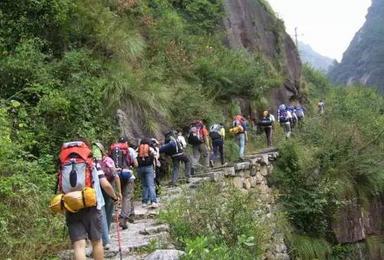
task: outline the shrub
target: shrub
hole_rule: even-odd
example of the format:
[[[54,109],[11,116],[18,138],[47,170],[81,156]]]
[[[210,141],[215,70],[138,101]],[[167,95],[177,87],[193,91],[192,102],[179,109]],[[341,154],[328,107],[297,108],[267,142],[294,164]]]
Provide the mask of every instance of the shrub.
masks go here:
[[[244,194],[233,187],[222,188],[219,184],[206,183],[199,187],[192,197],[186,192],[179,198],[171,202],[166,211],[161,213],[161,218],[170,224],[172,234],[181,247],[186,247],[187,253],[187,259],[202,259],[198,257],[206,257],[209,259],[220,257],[224,259],[232,259],[233,256],[242,256],[243,259],[251,259],[261,255],[264,251],[266,246],[267,223],[263,222],[263,218],[258,215],[261,208],[256,199],[258,195],[254,193]]]

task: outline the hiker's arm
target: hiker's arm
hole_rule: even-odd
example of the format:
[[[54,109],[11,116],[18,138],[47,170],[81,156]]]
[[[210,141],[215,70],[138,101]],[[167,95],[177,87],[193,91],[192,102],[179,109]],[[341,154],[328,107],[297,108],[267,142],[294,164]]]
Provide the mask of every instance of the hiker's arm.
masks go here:
[[[118,174],[116,174],[114,180],[115,178],[115,183],[116,187],[115,188],[117,191],[117,195],[120,201],[122,198],[121,185],[120,178]]]
[[[117,200],[118,200],[118,197],[115,192],[112,186],[105,177],[101,177],[100,179],[99,177],[100,184],[103,189],[112,199]]]
[[[138,162],[136,158],[134,159],[133,160],[133,165],[135,168],[138,167]]]

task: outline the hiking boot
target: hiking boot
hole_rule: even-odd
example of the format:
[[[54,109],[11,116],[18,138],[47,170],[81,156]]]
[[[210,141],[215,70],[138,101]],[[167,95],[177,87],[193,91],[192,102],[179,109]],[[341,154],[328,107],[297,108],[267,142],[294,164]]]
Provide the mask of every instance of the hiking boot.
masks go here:
[[[120,219],[120,221],[119,226],[124,230],[128,228],[127,223],[127,219]]]
[[[109,244],[104,245],[104,250],[110,250],[111,246],[111,244],[107,243]]]
[[[89,248],[86,248],[85,252],[86,250],[86,257],[93,257],[93,248],[91,247],[87,247]]]
[[[209,161],[209,165],[212,169],[214,167],[214,163],[213,160],[211,160]]]
[[[190,183],[190,177],[187,177],[186,179],[186,183]]]
[[[142,207],[145,208],[148,206],[147,203],[142,203]]]
[[[127,220],[129,223],[134,223],[134,216],[129,216]]]

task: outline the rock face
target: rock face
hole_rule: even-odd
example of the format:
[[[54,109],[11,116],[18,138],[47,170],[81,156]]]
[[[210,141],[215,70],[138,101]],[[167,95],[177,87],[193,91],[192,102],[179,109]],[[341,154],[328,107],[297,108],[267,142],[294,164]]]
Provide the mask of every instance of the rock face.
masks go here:
[[[344,54],[341,62],[330,69],[329,75],[330,79],[337,83],[349,84],[358,83],[365,85],[369,85],[377,87],[384,94],[384,1],[380,0],[373,0],[366,17],[366,22],[356,34]]]
[[[225,0],[224,4],[226,15],[224,21],[224,25],[226,29],[227,41],[230,48],[244,48],[252,52],[256,52],[260,53],[271,61],[277,68],[278,66],[285,76],[285,80],[282,87],[271,92],[272,99],[276,105],[279,102],[287,102],[290,97],[300,97],[301,62],[295,45],[289,35],[285,32],[283,22],[276,18],[271,8],[261,1],[251,0]]]

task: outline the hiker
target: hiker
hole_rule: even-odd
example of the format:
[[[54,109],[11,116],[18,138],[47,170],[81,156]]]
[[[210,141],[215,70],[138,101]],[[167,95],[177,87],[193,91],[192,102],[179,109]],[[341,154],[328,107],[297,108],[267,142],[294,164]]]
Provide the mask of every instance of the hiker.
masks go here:
[[[177,139],[180,143],[182,146],[182,147],[184,151],[187,147],[187,143],[183,135],[181,130],[178,130],[176,131]]]
[[[158,198],[160,187],[160,181],[161,167],[160,156],[156,156],[154,162],[154,173],[155,179],[154,177],[155,185],[155,189],[156,195]],[[151,142],[150,146],[154,149],[157,155],[160,155],[159,150],[160,143],[159,142],[156,138],[151,138]]]
[[[118,168],[118,172],[121,184],[122,197],[122,206],[120,216],[119,225],[124,229],[128,229],[127,222],[134,223],[134,206],[133,202],[134,190],[135,182],[134,184],[135,177],[133,173],[133,167],[138,167],[137,156],[136,151],[129,145],[126,137],[120,137],[118,142],[111,145],[109,153],[115,164],[116,168]]]
[[[320,100],[318,104],[318,112],[320,115],[324,114],[325,108],[325,104],[323,100]]]
[[[267,110],[263,112],[263,115],[259,121],[258,124],[259,125],[261,129],[263,129],[266,135],[267,145],[269,147],[273,146],[272,145],[272,134],[274,126],[275,118],[272,114],[270,114],[268,110]]]
[[[90,239],[93,249],[93,259],[104,259],[104,251],[101,238],[102,234],[102,210],[105,202],[102,194],[101,187],[114,201],[118,201],[118,197],[113,188],[107,180],[102,170],[96,166],[91,157],[92,153],[90,148],[84,141],[76,141],[63,144],[59,156],[60,166],[57,189],[63,196],[63,203],[66,210],[66,221],[68,228],[69,234],[73,247],[75,260],[86,259],[86,239]]]
[[[298,126],[301,127],[302,127],[304,120],[305,115],[304,113],[304,109],[300,104],[296,106],[295,107],[295,113],[297,117],[298,121]]]
[[[291,129],[291,130],[294,129],[298,120],[297,116],[295,112],[295,108],[294,105],[291,105],[287,106],[287,109],[291,115],[290,120],[289,118]]]
[[[154,168],[154,162],[158,156],[155,150],[151,146],[151,140],[145,137],[140,143],[138,147],[137,155],[138,167],[138,174],[141,178],[142,190],[142,206],[145,207],[157,208],[158,206],[155,189],[154,178],[155,178],[154,173],[155,175]]]
[[[239,156],[240,160],[244,160],[245,147],[247,140],[248,142],[247,125],[247,120],[243,116],[239,114],[234,117],[232,124],[233,127],[230,130],[231,133],[235,134],[237,145],[238,143],[239,149]]]
[[[278,109],[277,119],[281,126],[283,127],[286,138],[289,138],[291,134],[291,125],[290,120],[292,117],[291,113],[290,112],[287,108],[285,104],[281,104]]]
[[[210,164],[211,167],[215,167],[214,166],[219,156],[220,156],[221,166],[225,165],[224,160],[224,148],[225,130],[224,126],[221,122],[220,124],[212,124],[209,130],[209,135],[211,139],[212,148],[213,152],[211,157]]]
[[[109,183],[115,188],[115,192],[121,202],[122,197],[121,190],[121,185],[119,176],[117,173],[113,159],[106,155],[104,146],[99,142],[94,142],[92,146],[92,152],[94,159],[95,163],[100,167]],[[103,217],[103,222],[102,235],[103,245],[105,250],[110,250],[110,237],[109,237],[111,222],[112,224],[112,215],[114,211],[114,202],[106,192],[102,188],[102,193],[104,198],[105,204],[104,208],[105,208],[104,213],[105,217]]]
[[[194,175],[199,163],[202,154],[204,160],[203,167],[209,167],[209,152],[210,148],[208,134],[209,134],[204,123],[200,120],[196,120],[191,123],[189,130],[188,143],[192,145],[192,164],[191,175]]]
[[[175,137],[173,132],[172,131],[168,131],[165,135],[165,144],[160,147],[160,153],[164,153],[172,158],[173,169],[172,170],[172,178],[171,185],[176,186],[179,173],[180,163],[181,162],[183,162],[185,166],[185,173],[186,181],[189,182],[189,178],[191,177],[191,163],[187,156],[184,154],[184,150],[182,142],[176,137]]]

